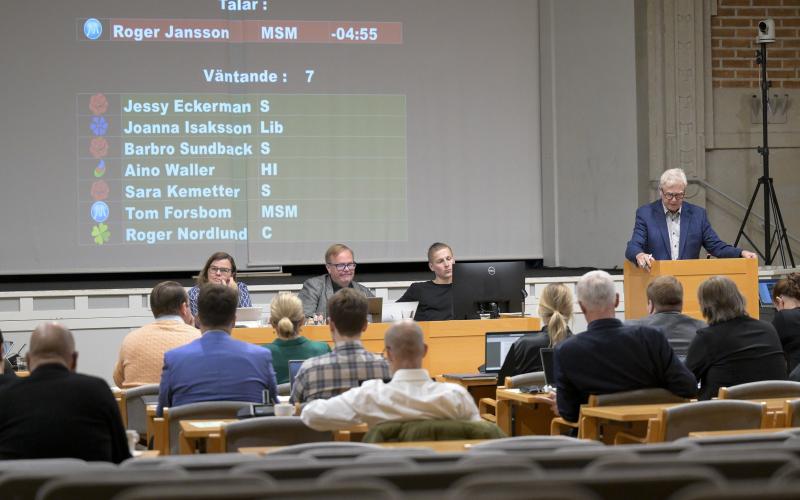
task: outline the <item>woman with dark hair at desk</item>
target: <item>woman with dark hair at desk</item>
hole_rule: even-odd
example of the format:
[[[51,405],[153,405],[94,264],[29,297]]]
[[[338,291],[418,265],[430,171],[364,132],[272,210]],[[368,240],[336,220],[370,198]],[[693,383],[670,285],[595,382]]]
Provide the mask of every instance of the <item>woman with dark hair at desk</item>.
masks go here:
[[[697,294],[702,314],[709,326],[699,329],[689,346],[685,364],[700,383],[699,399],[705,401],[718,396],[719,388],[763,380],[786,380],[786,365],[780,340],[774,327],[769,323],[751,318],[747,315],[744,298],[731,279],[723,276],[714,276],[700,283]]]
[[[236,281],[236,276],[237,270],[235,262],[232,256],[225,252],[216,252],[209,257],[201,271],[198,277],[196,285],[190,289],[188,293],[190,306],[192,314],[196,319],[198,311],[197,303],[200,287],[209,283],[222,284],[238,290],[238,307],[252,307],[248,289],[246,284]]]
[[[434,279],[429,281],[413,283],[397,302],[410,302],[417,301],[418,304],[414,318],[417,321],[440,321],[453,319],[453,303],[452,286],[454,258],[452,250],[447,244],[438,242],[430,246],[427,253],[429,267],[434,273]]]
[[[540,332],[529,334],[519,338],[510,348],[498,375],[497,385],[503,385],[506,377],[527,373],[544,371],[540,354],[540,348],[554,347],[568,338],[572,335],[569,325],[573,311],[573,302],[572,293],[566,285],[553,283],[546,286],[541,295],[539,301],[538,313],[545,325]]]
[[[789,377],[795,380],[800,379],[800,372],[792,373],[800,363],[800,273],[791,273],[786,277],[779,280],[772,289],[773,300],[776,310],[772,323],[776,329],[781,342],[788,366],[788,371],[793,374]]]

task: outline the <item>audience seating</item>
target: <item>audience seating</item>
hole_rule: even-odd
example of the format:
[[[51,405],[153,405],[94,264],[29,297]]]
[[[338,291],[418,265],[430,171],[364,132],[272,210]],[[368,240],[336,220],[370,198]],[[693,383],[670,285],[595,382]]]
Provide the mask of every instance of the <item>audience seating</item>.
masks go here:
[[[121,390],[119,394],[122,416],[126,429],[135,430],[139,433],[142,438],[146,437],[148,433],[146,408],[148,403],[152,403],[157,402],[159,391],[159,384],[148,384]]]
[[[184,455],[170,455],[162,457],[145,457],[128,459],[119,466],[123,469],[160,468],[171,468],[184,469],[191,472],[214,471],[226,471],[238,465],[263,460],[259,455],[235,453],[216,453],[212,454]]]
[[[241,484],[258,485],[265,489],[272,487],[275,483],[268,478],[254,474],[233,474],[229,472],[219,474],[209,473],[190,475],[176,474],[174,470],[131,470],[118,470],[112,473],[96,474],[77,474],[66,477],[60,477],[49,481],[41,487],[37,494],[37,500],[105,500],[127,489],[137,486],[152,484],[169,484],[186,486],[193,485],[199,486],[232,485]]]
[[[31,499],[35,498],[37,490],[48,481],[58,477],[70,476],[74,474],[87,473],[104,473],[118,470],[114,464],[101,462],[88,463],[78,459],[44,459],[42,460],[18,460],[0,461],[0,498],[9,499]]]
[[[235,452],[244,447],[267,446],[283,446],[302,443],[326,441],[334,441],[333,432],[327,431],[323,432],[314,430],[305,425],[299,417],[289,416],[291,417],[257,417],[229,424],[222,428],[222,450],[229,452]]]
[[[800,490],[800,483],[772,484],[760,482],[738,482],[722,485],[699,485],[677,493],[671,500],[783,500],[796,499]]]
[[[762,398],[800,397],[800,382],[784,380],[767,380],[748,383],[727,387],[720,387],[718,395],[718,399],[746,399],[750,400]]]
[[[370,451],[384,451],[386,449],[374,444],[353,442],[344,442],[333,441],[327,442],[306,443],[287,446],[269,453],[266,457],[274,457],[280,455],[298,455],[311,450],[335,449],[340,450],[360,450],[366,453]]]
[[[227,487],[157,486],[138,487],[115,497],[114,500],[236,500],[277,499],[294,498],[328,500],[396,500],[404,497],[392,484],[374,481],[360,481],[355,484],[318,485],[305,483],[301,484],[280,484],[267,490],[257,486],[256,487],[240,485]]]
[[[167,431],[165,442],[163,445],[162,454],[171,454],[175,455],[179,453],[179,438],[181,430],[180,425],[180,420],[211,419],[232,419],[236,418],[238,411],[253,404],[249,402],[227,401],[212,401],[208,402],[201,402],[188,404],[170,408],[164,408],[163,414]]]
[[[586,405],[591,407],[604,406],[613,406],[639,404],[670,403],[688,402],[688,399],[678,396],[662,388],[646,388],[600,395],[591,395]],[[551,423],[551,435],[559,435],[576,432],[579,438],[582,434],[580,427],[581,421],[571,423],[558,416]],[[605,442],[612,443],[615,435],[621,428],[617,426],[605,425],[605,432],[600,434],[606,437]],[[640,436],[646,432],[646,427],[634,428],[634,426],[625,426],[624,430],[630,434]]]
[[[644,498],[651,500],[666,499],[679,490],[695,484],[723,484],[724,480],[712,470],[696,470],[686,467],[664,468],[658,471],[636,470],[628,472],[606,471],[599,473],[567,473],[551,472],[543,477],[521,477],[515,474],[498,473],[490,475],[477,475],[464,478],[452,486],[450,498],[479,498],[482,492],[491,492],[494,498],[514,498],[514,492],[542,491],[546,492],[552,488],[573,487],[577,486],[589,490],[601,498],[610,500]]]
[[[396,471],[405,470],[419,470],[418,466],[411,460],[406,458],[386,459],[378,461],[355,463],[350,459],[328,460],[317,460],[312,458],[300,459],[292,456],[293,460],[268,460],[240,465],[235,468],[234,472],[253,473],[259,473],[279,481],[292,480],[311,480],[316,479],[329,472],[342,469],[355,469],[365,471],[392,470]]]
[[[618,433],[615,439],[616,443],[633,442],[657,442],[670,441],[687,436],[690,432],[704,431],[744,429],[755,429],[764,427],[767,422],[766,404],[747,401],[727,400],[711,400],[684,404],[662,409],[659,418],[650,420],[646,436],[643,438],[622,432]]]
[[[417,420],[415,421],[393,422],[384,422],[375,426],[371,427],[362,440],[367,443],[388,442],[423,441],[475,439],[493,439],[506,437],[496,424],[484,421],[436,420]]]

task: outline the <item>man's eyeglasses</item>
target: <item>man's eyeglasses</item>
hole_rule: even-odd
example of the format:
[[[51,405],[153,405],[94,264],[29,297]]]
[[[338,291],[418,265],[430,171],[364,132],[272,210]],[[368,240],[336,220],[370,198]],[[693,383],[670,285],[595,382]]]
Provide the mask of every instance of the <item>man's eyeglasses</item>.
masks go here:
[[[674,199],[675,200],[680,200],[684,199],[685,195],[685,192],[675,193],[673,193],[662,191],[662,193],[664,197],[670,200]]]
[[[219,273],[220,274],[226,275],[231,274],[232,270],[231,268],[223,268],[213,266],[209,268],[209,272],[213,274]]]
[[[356,266],[356,262],[352,262],[348,263],[343,263],[335,264],[329,263],[327,264],[334,267],[338,270],[336,271],[342,272],[346,270],[355,270]]]

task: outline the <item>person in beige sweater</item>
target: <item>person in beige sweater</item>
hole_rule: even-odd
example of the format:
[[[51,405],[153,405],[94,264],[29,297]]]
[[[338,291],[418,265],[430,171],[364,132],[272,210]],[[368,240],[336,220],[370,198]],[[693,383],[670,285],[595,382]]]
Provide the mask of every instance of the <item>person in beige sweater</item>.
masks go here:
[[[190,310],[188,296],[183,286],[176,282],[168,281],[157,284],[152,290],[150,296],[150,305],[155,321],[131,332],[124,339],[113,375],[114,382],[120,387],[131,387],[146,384],[159,384],[161,377],[164,355],[167,351],[186,344],[200,337],[200,332],[192,326],[193,318]]]

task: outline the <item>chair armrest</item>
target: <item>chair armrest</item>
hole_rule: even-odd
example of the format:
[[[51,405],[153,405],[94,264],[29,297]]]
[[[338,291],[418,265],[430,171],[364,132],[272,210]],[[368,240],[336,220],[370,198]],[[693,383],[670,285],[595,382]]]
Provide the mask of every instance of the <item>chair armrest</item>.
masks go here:
[[[551,424],[551,435],[561,435],[565,434],[565,431],[569,431],[572,429],[578,429],[579,426],[577,422],[575,423],[569,422],[561,417],[557,417],[552,419]]]
[[[479,413],[482,419],[493,423],[497,422],[496,412],[497,404],[497,400],[490,398],[480,398],[478,405]]]

